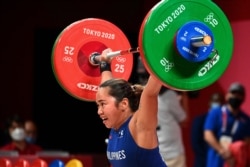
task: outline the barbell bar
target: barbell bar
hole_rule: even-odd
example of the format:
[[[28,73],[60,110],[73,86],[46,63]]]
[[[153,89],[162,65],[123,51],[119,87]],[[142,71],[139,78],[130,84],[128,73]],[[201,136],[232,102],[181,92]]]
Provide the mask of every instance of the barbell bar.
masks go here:
[[[192,46],[197,47],[208,46],[210,45],[212,41],[210,36],[208,35],[204,35],[206,36],[195,36],[190,39],[190,42]],[[114,51],[107,53],[106,57],[107,59],[111,59],[116,56],[119,56],[129,54],[140,53],[139,47],[135,48],[130,48],[126,50],[122,50]],[[90,55],[89,60],[92,65],[99,65],[100,60],[101,62],[100,57],[101,53],[100,53],[95,52]]]

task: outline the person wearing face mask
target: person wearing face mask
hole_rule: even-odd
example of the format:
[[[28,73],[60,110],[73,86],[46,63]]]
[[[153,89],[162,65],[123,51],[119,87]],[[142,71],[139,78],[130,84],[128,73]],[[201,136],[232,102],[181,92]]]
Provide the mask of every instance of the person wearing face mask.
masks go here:
[[[30,143],[27,142],[25,138],[26,138],[26,133],[24,127],[24,122],[22,118],[18,115],[14,114],[14,115],[8,118],[6,122],[6,130],[8,133],[11,140],[6,144],[1,147],[0,150],[15,151],[16,151],[20,154],[18,155],[32,155],[36,154],[36,152],[41,151],[42,151],[42,147],[38,145]]]
[[[226,165],[233,165],[235,162],[235,158],[232,154],[230,148],[232,144],[240,141],[244,142],[249,141],[250,137],[250,117],[241,109],[241,105],[242,105],[245,99],[246,95],[245,87],[240,83],[236,82],[231,84],[225,96],[225,104],[220,107],[213,108],[209,111],[205,121],[204,130],[204,138],[208,145],[207,158],[207,162],[206,167],[224,167],[226,163]]]
[[[28,143],[30,143],[35,144],[37,141],[37,127],[34,121],[32,120],[26,120],[24,126],[26,134],[26,137],[25,138]]]
[[[208,146],[206,141],[204,139],[203,132],[203,128],[205,120],[209,110],[219,107],[223,104],[223,94],[219,92],[214,92],[210,97],[208,104],[208,110],[205,112],[198,115],[193,119],[191,127],[191,142],[192,150],[194,154],[194,162],[193,167],[204,167],[206,166],[207,150]]]

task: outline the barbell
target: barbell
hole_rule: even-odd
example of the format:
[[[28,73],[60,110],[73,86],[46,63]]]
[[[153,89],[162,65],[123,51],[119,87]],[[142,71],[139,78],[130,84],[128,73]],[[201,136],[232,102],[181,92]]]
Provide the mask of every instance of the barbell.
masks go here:
[[[121,29],[112,23],[106,20],[98,18],[88,18],[77,21],[66,27],[58,36],[53,46],[52,53],[52,63],[53,71],[58,82],[64,90],[74,97],[81,100],[88,101],[94,101],[96,92],[101,79],[99,68],[93,55],[100,55],[104,49],[109,48],[113,50],[108,56],[112,57],[111,66],[113,77],[122,78],[128,80],[131,74],[133,66],[133,54],[138,52],[145,67],[150,74],[155,76],[164,85],[175,90],[188,91],[194,91],[202,89],[212,84],[221,77],[227,68],[231,60],[233,49],[233,33],[229,22],[226,16],[223,12],[216,4],[209,0],[163,0],[159,2],[148,12],[143,21],[140,28],[137,47],[133,48],[126,36]]]

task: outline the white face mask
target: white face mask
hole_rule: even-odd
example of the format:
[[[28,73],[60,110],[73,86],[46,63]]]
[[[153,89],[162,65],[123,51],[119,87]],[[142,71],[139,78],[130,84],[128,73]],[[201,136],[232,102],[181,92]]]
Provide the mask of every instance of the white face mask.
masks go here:
[[[25,132],[23,128],[16,128],[11,132],[11,136],[13,140],[17,141],[21,141],[25,139]]]

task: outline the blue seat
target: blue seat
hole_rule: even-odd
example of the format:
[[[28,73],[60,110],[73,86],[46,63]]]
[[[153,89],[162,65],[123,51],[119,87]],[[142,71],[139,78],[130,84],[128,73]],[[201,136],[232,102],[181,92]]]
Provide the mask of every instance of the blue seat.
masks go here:
[[[64,162],[58,159],[57,159],[53,160],[53,161],[49,163],[49,167],[65,167],[65,166]]]

